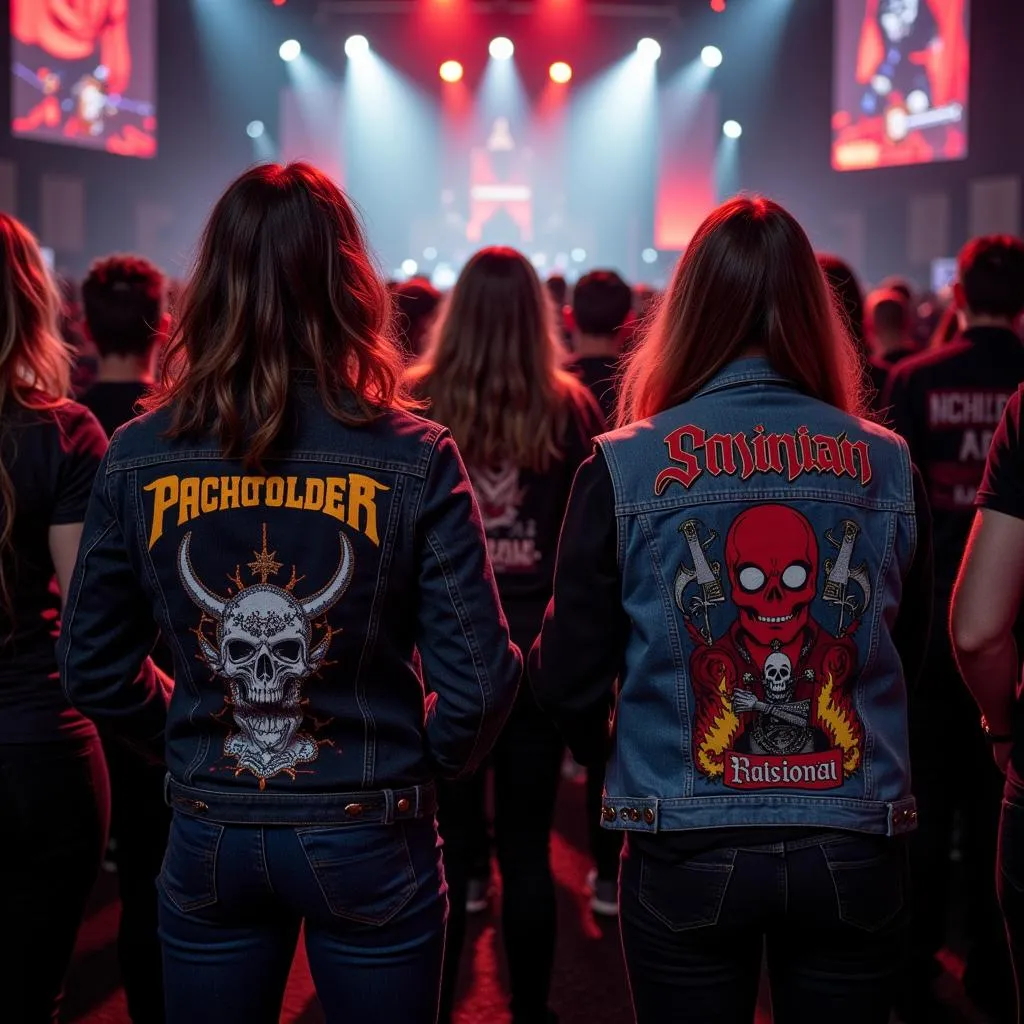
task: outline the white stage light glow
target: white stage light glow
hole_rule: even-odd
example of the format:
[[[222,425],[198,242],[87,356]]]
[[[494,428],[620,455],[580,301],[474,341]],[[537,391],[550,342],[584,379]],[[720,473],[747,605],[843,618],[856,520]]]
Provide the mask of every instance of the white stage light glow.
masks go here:
[[[368,39],[362,35],[353,35],[346,40],[344,47],[346,55],[351,59],[356,59],[369,53],[370,47]]]
[[[723,53],[717,46],[709,45],[703,48],[701,52],[701,59],[705,66],[712,68],[717,68],[723,63]]]
[[[423,253],[424,260],[433,261],[437,259],[438,255],[438,250],[434,247],[431,246],[426,248]]]
[[[489,53],[492,58],[496,60],[509,60],[514,54],[515,50],[514,45],[511,40],[506,37],[497,37],[489,43]]]
[[[410,258],[403,261],[401,265],[402,272],[408,276],[411,277],[417,273],[418,269],[418,265],[416,261]]]
[[[263,122],[259,120],[253,120],[247,125],[246,130],[247,135],[252,139],[258,139],[263,136],[265,130],[265,126]]]
[[[661,45],[653,38],[646,37],[637,42],[637,53],[645,60],[652,62],[656,62],[660,57],[662,53]]]
[[[578,263],[583,263],[587,257],[586,251],[582,248],[574,248],[571,253],[572,260]]]
[[[722,130],[724,135],[728,138],[733,139],[737,139],[741,137],[742,133],[742,126],[736,121],[731,119],[724,122]]]
[[[279,48],[279,56],[284,62],[289,62],[293,61],[299,57],[302,51],[301,43],[294,39],[290,39],[283,42]]]
[[[658,251],[652,248],[648,248],[643,250],[641,257],[644,263],[649,264],[653,264],[657,262],[658,258]]]

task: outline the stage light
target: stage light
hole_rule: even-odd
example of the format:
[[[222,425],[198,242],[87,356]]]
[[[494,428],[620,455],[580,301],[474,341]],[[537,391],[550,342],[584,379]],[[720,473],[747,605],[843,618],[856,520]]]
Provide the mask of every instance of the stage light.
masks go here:
[[[572,260],[578,263],[583,263],[587,257],[586,251],[581,248],[574,248],[571,253]]]
[[[424,260],[433,261],[437,259],[438,255],[438,250],[434,247],[431,246],[426,248],[423,253]]]
[[[257,139],[263,136],[265,129],[264,123],[259,120],[253,120],[247,125],[246,130],[247,135],[252,139]]]
[[[655,62],[660,58],[662,51],[660,44],[652,38],[646,37],[637,42],[637,53],[644,59],[651,62]]]
[[[349,37],[345,42],[344,49],[347,56],[351,59],[356,59],[369,53],[370,47],[368,40],[365,36],[357,34]]]
[[[441,64],[439,71],[440,76],[442,80],[448,83],[456,83],[462,80],[464,73],[463,65],[459,62],[454,60],[447,60]]]
[[[294,39],[290,39],[283,42],[279,48],[279,55],[282,60],[286,62],[291,62],[298,58],[302,51],[301,43]]]
[[[711,0],[710,7],[716,13],[723,13],[726,9],[726,0]]]
[[[742,133],[742,126],[736,121],[731,119],[724,122],[722,130],[724,135],[728,138],[733,139],[737,139],[741,137]]]
[[[506,37],[497,37],[489,43],[489,53],[492,58],[496,60],[509,60],[514,54],[515,50],[514,45],[511,40]]]
[[[552,81],[558,84],[565,84],[569,82],[573,75],[572,67],[566,62],[560,61],[552,64],[549,69],[549,74]]]
[[[401,267],[403,273],[410,277],[416,274],[418,270],[418,265],[416,261],[410,258],[403,261]]]
[[[284,6],[287,0],[272,0],[273,5],[279,7]]]
[[[652,248],[647,248],[642,251],[641,257],[644,263],[649,264],[653,264],[657,262],[658,258],[658,251]]]
[[[723,63],[723,55],[721,50],[717,47],[713,45],[708,45],[703,48],[701,52],[701,59],[704,65],[710,68],[717,68]]]

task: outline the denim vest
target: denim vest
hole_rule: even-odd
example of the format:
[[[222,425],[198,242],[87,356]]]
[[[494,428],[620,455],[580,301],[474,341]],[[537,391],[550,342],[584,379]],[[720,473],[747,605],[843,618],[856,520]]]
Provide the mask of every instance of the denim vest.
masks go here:
[[[295,808],[295,818],[307,817],[315,796],[428,785],[437,772],[455,776],[473,769],[490,749],[515,696],[521,663],[502,615],[475,498],[455,445],[442,426],[393,411],[364,426],[348,427],[325,412],[308,375],[300,375],[291,395],[296,428],[285,453],[268,461],[262,474],[222,458],[216,440],[169,441],[167,409],[137,419],[116,433],[99,472],[83,534],[78,571],[70,592],[61,645],[64,683],[73,703],[96,720],[156,721],[131,699],[132,678],[159,628],[174,661],[175,686],[166,717],[166,754],[173,785],[210,790],[209,808],[233,794]],[[434,691],[425,705],[424,679]],[[365,821],[369,802],[356,802]]]
[[[686,403],[597,439],[614,485],[623,606],[631,621],[603,813],[605,826],[644,831],[790,825],[894,834],[913,829],[917,816],[910,790],[906,686],[891,633],[916,542],[912,470],[907,447],[895,434],[802,394],[761,358],[733,362]]]

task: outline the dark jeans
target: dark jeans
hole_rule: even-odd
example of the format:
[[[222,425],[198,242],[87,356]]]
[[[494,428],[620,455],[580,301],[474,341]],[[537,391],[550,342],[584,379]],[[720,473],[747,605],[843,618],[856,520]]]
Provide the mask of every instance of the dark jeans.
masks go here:
[[[328,1023],[357,1021],[361,1024],[435,1024],[444,944],[446,905],[444,877],[434,821],[296,828],[223,825],[175,813],[160,881],[160,934],[163,944],[168,1024],[223,1024],[228,1021],[278,1024],[284,990],[302,925],[311,974]]]
[[[105,746],[110,782],[112,809],[111,833],[117,840],[117,868],[121,913],[117,942],[119,963],[130,1017],[134,1024],[162,1024],[164,1017],[162,957],[158,935],[158,904],[156,884],[167,843],[171,813],[165,802],[163,789],[165,770],[162,766],[149,764],[131,749],[112,739]]]
[[[744,848],[711,849],[684,860],[664,860],[642,853],[626,841],[620,877],[620,913],[622,941],[638,1024],[690,1020],[704,1024],[749,1024],[754,1019],[763,956],[766,950],[775,1024],[888,1024],[897,975],[902,965],[906,929],[907,861],[904,843],[882,837],[836,835]]]
[[[496,854],[502,881],[501,930],[508,964],[513,1019],[517,1024],[545,1020],[554,956],[556,921],[555,889],[550,866],[550,838],[564,745],[555,729],[527,693],[521,693],[491,756],[494,785],[494,827]],[[442,785],[439,789],[439,827],[443,838],[446,871],[451,881],[451,924],[445,964],[441,1022],[449,1021],[454,1007],[456,983],[465,932],[465,890],[472,842],[473,780]]]
[[[62,742],[0,747],[0,878],[0,925],[5,933],[0,960],[0,1016],[6,1024],[39,1024],[58,1020],[63,979],[70,962],[78,930],[98,872],[106,843],[109,818],[108,778],[100,742],[96,736]]]
[[[1017,989],[1017,1024],[1024,1022],[1024,1001],[1021,996],[1024,983],[1024,780],[1017,778],[1011,770],[1007,779],[1000,823],[996,881],[1000,905],[1003,913]]]
[[[599,881],[616,881],[618,876],[619,862],[624,834],[620,831],[601,828],[604,780],[604,773],[602,769],[588,768],[586,775],[585,810],[587,818],[589,846]]]

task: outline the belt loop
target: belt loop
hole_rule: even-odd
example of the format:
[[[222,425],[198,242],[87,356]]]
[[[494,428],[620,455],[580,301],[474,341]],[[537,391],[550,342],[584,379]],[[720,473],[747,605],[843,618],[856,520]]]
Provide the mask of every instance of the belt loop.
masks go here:
[[[393,790],[386,788],[383,792],[384,801],[383,824],[392,824],[395,819],[395,803]]]

